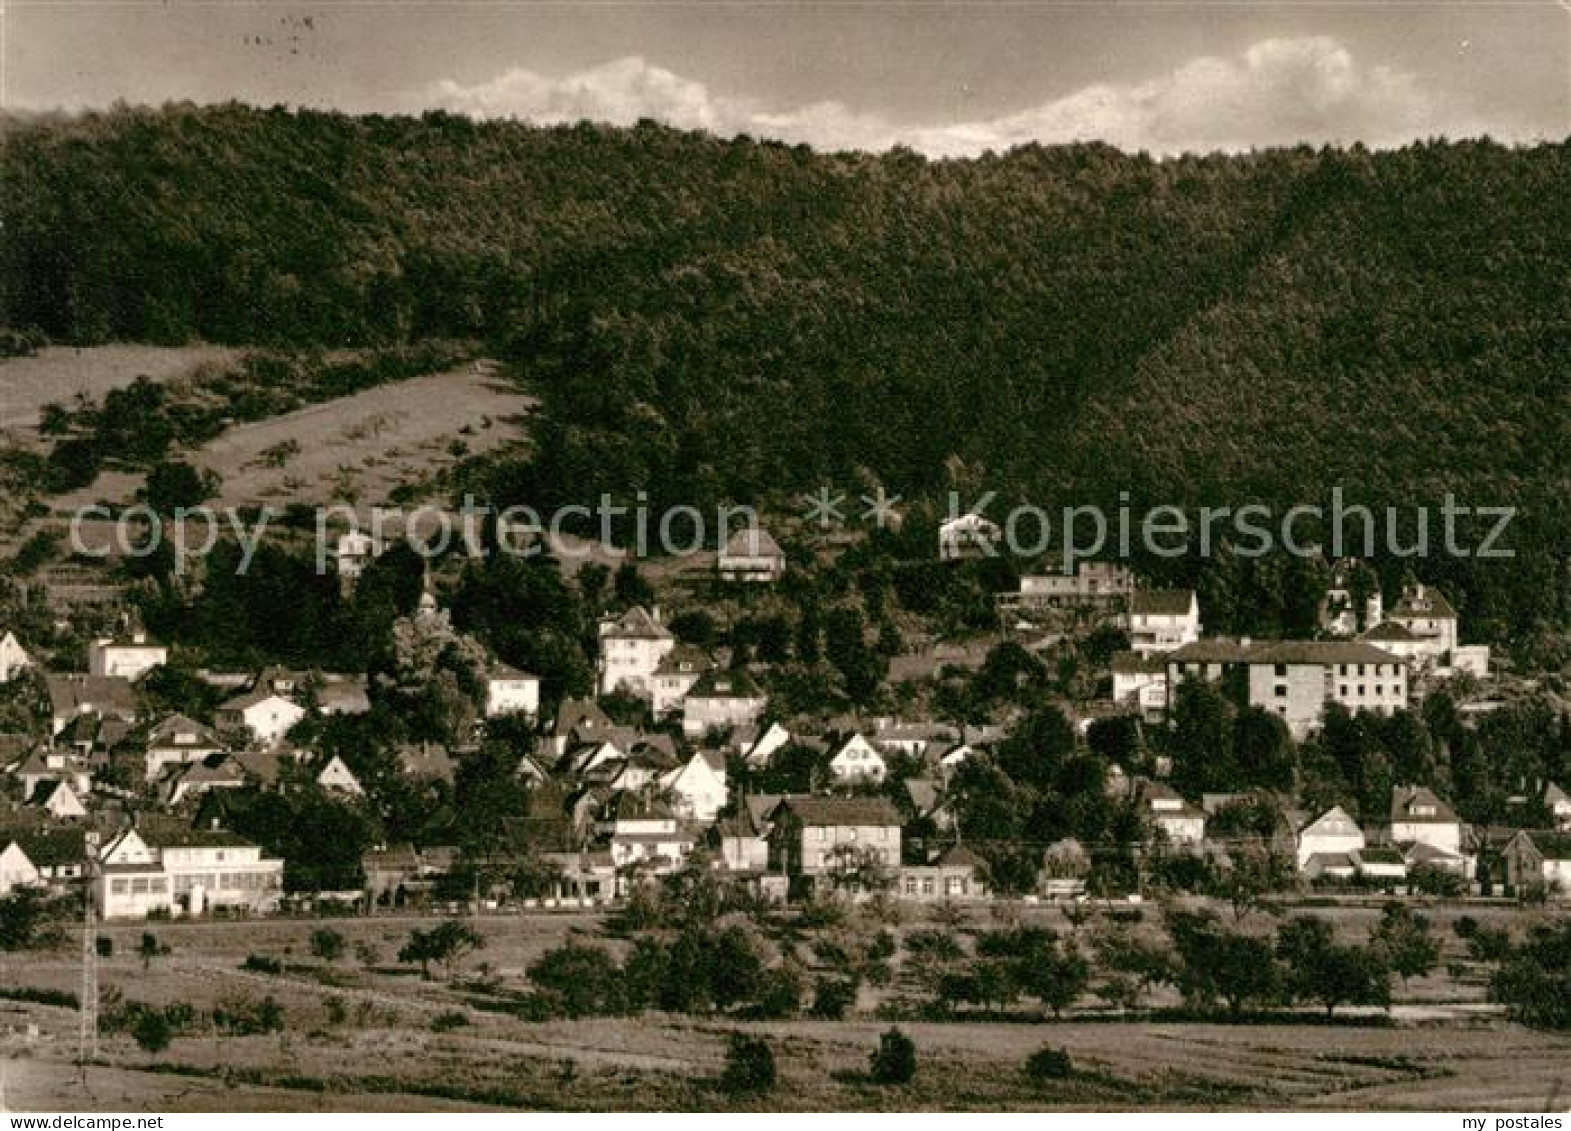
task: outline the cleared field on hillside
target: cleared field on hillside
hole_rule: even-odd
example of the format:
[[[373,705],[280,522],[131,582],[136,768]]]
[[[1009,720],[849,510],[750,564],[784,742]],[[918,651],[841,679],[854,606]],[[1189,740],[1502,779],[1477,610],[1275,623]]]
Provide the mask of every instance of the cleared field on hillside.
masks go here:
[[[417,1109],[457,1106],[665,1110],[745,1107],[715,1088],[729,1032],[742,1027],[764,1033],[776,1051],[783,1081],[773,1094],[752,1104],[773,1110],[1122,1108],[1425,1109],[1539,1110],[1563,1102],[1571,1040],[1487,1018],[1420,1025],[1227,1025],[1072,1021],[1061,1023],[906,1023],[918,1047],[919,1075],[908,1087],[882,1090],[866,1078],[867,1059],[886,1023],[867,1019],[838,1023],[809,1020],[764,1024],[660,1015],[533,1022],[475,1005],[491,999],[396,967],[392,958],[418,919],[331,920],[351,942],[348,955],[331,965],[309,958],[310,921],[115,925],[103,931],[115,941],[115,955],[102,963],[101,984],[142,1002],[189,1001],[202,1012],[227,999],[272,995],[286,1010],[287,1032],[264,1036],[185,1035],[156,1058],[140,1052],[124,1034],[104,1037],[104,1063],[89,1069],[89,1093],[79,1091],[72,1068],[77,1016],[69,1009],[0,1001],[0,1042],[8,1101],[20,1110],[262,1110]],[[589,915],[482,918],[486,946],[465,964],[470,973],[485,961],[503,984],[517,989],[523,969],[544,950],[575,936],[599,937],[599,920]],[[6,956],[7,985],[75,990],[75,949],[70,940],[56,953]],[[1020,1075],[1022,1059],[1044,1043],[1069,1050],[1078,1071],[1073,1079],[1040,1087]],[[252,952],[284,962],[282,976],[244,972],[239,965]],[[171,949],[145,966],[134,951],[145,928]],[[467,1022],[438,1033],[432,1020],[456,1012]]]
[[[37,427],[39,408],[48,403],[69,404],[79,393],[98,401],[109,390],[129,384],[140,374],[160,382],[182,377],[204,363],[227,363],[242,351],[220,346],[164,347],[124,344],[86,348],[49,347],[32,356],[0,360],[0,433],[10,430],[29,431]]]
[[[185,458],[220,475],[223,489],[214,502],[225,506],[348,503],[363,509],[387,503],[394,486],[422,482],[465,455],[480,454],[519,437],[519,423],[534,402],[500,377],[493,364],[477,362],[446,371],[393,382],[272,418],[234,427]],[[53,499],[54,510],[65,512],[96,501],[129,502],[142,482],[142,475],[111,471],[100,475],[90,487]]]

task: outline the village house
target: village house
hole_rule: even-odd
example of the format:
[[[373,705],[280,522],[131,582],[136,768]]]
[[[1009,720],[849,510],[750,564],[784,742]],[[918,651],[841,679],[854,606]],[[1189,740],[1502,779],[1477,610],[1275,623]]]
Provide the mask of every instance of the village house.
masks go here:
[[[720,577],[726,581],[770,583],[777,580],[784,574],[786,563],[785,555],[776,541],[768,532],[755,526],[750,526],[733,533],[718,553],[717,566]]]
[[[538,677],[499,662],[492,665],[486,675],[486,691],[484,714],[487,719],[511,715],[522,715],[533,717],[538,714],[541,682]]]
[[[225,745],[213,730],[181,714],[171,714],[150,728],[146,738],[144,760],[145,764],[144,777],[149,783],[158,780],[170,766],[198,763],[225,749]]]
[[[965,845],[955,845],[946,850],[930,864],[901,866],[895,892],[901,898],[921,902],[983,900],[990,897],[986,878],[987,872],[985,861]]]
[[[612,865],[621,873],[631,870],[657,875],[679,870],[694,847],[694,839],[672,808],[655,798],[644,797],[629,792],[620,794],[608,808],[610,831],[608,844]]]
[[[990,556],[996,553],[996,545],[1003,533],[997,524],[977,513],[968,513],[948,520],[940,525],[938,538],[939,559],[945,561]]]
[[[830,774],[836,782],[845,783],[860,781],[882,781],[887,772],[887,765],[883,756],[872,744],[859,733],[854,733],[841,746],[831,759],[829,765]]]
[[[677,643],[660,661],[651,679],[651,710],[658,719],[679,709],[688,694],[701,678],[714,667],[713,662],[700,649],[684,643]]]
[[[1298,829],[1296,855],[1298,870],[1308,878],[1327,875],[1349,878],[1356,874],[1357,864],[1353,857],[1366,847],[1366,839],[1362,829],[1339,805]]]
[[[1518,830],[1508,842],[1502,853],[1506,886],[1510,892],[1519,894],[1540,885],[1550,897],[1560,899],[1571,897],[1571,837],[1558,831]]]
[[[248,734],[251,741],[264,745],[274,745],[281,741],[293,727],[305,717],[306,711],[293,700],[264,686],[259,687],[229,700],[220,705],[215,712],[215,722],[220,730]]]
[[[755,769],[766,767],[770,764],[774,754],[792,742],[792,733],[777,721],[771,723],[742,748],[742,754],[748,766]]]
[[[896,808],[884,797],[843,797],[797,796],[782,799],[771,814],[769,863],[771,870],[793,877],[832,877],[853,872],[868,864],[892,871],[900,865],[902,823]]]
[[[166,805],[172,807],[199,797],[215,789],[243,789],[248,783],[247,771],[238,760],[226,752],[221,751],[204,760],[187,765],[176,765],[171,768],[162,784],[162,794]]]
[[[134,629],[120,636],[95,639],[88,647],[89,675],[104,677],[117,677],[133,682],[153,668],[168,663],[168,648],[153,641],[141,629]]]
[[[604,621],[599,625],[598,690],[603,696],[620,690],[645,698],[652,698],[653,677],[662,659],[676,647],[675,637],[659,622],[658,609],[653,612],[635,606],[618,618]]]
[[[709,834],[710,843],[717,853],[719,865],[729,872],[755,874],[764,872],[768,865],[769,848],[765,823],[759,820],[749,805],[741,804],[735,815],[720,821],[714,825]]]
[[[42,809],[52,818],[58,820],[72,820],[87,816],[87,809],[69,781],[62,779],[42,782],[37,788],[29,800],[30,804]]]
[[[341,589],[346,595],[352,590],[371,562],[384,551],[382,540],[356,527],[338,537],[335,549],[335,561]]]
[[[68,782],[79,798],[91,792],[94,775],[87,759],[69,747],[38,747],[16,768],[15,775],[20,783],[22,798],[31,800],[37,796],[42,786],[59,781]]]
[[[1462,824],[1454,811],[1425,786],[1398,786],[1393,788],[1390,811],[1390,841],[1400,845],[1421,843],[1461,858]]]
[[[1146,780],[1139,783],[1137,797],[1147,819],[1165,838],[1168,843],[1176,845],[1199,845],[1205,838],[1206,813],[1188,802],[1172,788],[1163,783]]]
[[[164,827],[157,830],[128,828],[104,844],[95,889],[100,914],[106,919],[144,918],[155,910],[197,917],[219,907],[259,914],[274,909],[280,899],[284,861],[264,858],[259,847],[227,831]]]
[[[571,748],[579,746],[613,727],[611,720],[592,699],[570,699],[561,702],[551,730],[543,742],[543,753],[550,763],[561,762]]]
[[[7,683],[14,679],[31,665],[31,659],[14,633],[7,630],[0,638],[0,683]]]
[[[1372,629],[1383,622],[1383,601],[1378,578],[1370,567],[1359,560],[1350,558],[1337,561],[1331,566],[1331,576],[1318,608],[1318,620],[1322,633],[1331,636],[1347,638]]]
[[[1125,626],[1133,651],[1144,658],[1175,649],[1199,640],[1201,631],[1200,612],[1196,595],[1191,589],[1173,590],[1136,590],[1129,598]]]
[[[124,744],[132,730],[131,724],[119,718],[102,716],[94,711],[76,715],[53,739],[52,744],[55,749],[74,754],[92,769],[102,769],[110,765],[111,753]]]
[[[1423,643],[1419,655],[1432,662],[1439,662],[1458,645],[1458,617],[1456,611],[1438,590],[1422,584],[1411,584],[1405,587],[1400,599],[1387,614],[1386,620],[1401,626]]]
[[[1554,782],[1546,784],[1542,799],[1543,805],[1556,829],[1562,831],[1571,831],[1571,797]]]
[[[356,797],[363,795],[363,789],[358,779],[339,755],[334,754],[316,771],[315,778],[316,784],[325,791]]]
[[[77,717],[86,714],[95,714],[133,724],[137,721],[137,708],[135,692],[129,681],[123,677],[50,673],[45,678],[51,713],[51,736],[58,735]]]
[[[1004,607],[1027,610],[1086,605],[1103,606],[1124,602],[1135,590],[1135,579],[1128,567],[1112,562],[1093,561],[1078,563],[1074,573],[1058,573],[1021,576],[1018,593],[1001,603]]]
[[[1090,856],[1078,838],[1066,837],[1054,843],[1044,850],[1039,876],[1042,895],[1050,900],[1075,899],[1084,895],[1091,866]]]
[[[727,777],[724,756],[717,751],[705,750],[696,753],[682,765],[659,779],[660,787],[672,795],[682,816],[705,823],[711,822],[728,800]]]
[[[691,739],[701,737],[713,731],[724,731],[756,723],[765,710],[767,700],[747,672],[736,669],[724,671],[710,671],[699,679],[682,701],[682,727],[684,735]]]
[[[1143,717],[1150,719],[1158,718],[1166,708],[1168,699],[1167,662],[1159,655],[1145,656],[1133,651],[1117,651],[1111,659],[1112,686],[1112,699],[1115,705],[1136,711]]]
[[[21,887],[38,887],[43,884],[40,875],[22,843],[13,837],[0,835],[0,896],[8,895],[15,889]]]

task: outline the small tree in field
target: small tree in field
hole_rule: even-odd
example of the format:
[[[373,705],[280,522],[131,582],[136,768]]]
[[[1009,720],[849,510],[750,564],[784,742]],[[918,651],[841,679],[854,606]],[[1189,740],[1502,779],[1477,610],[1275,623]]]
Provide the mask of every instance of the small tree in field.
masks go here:
[[[871,1056],[870,1073],[873,1082],[884,1085],[898,1085],[907,1083],[914,1078],[916,1067],[916,1052],[914,1042],[898,1028],[892,1028],[881,1035],[879,1045]]]
[[[168,1019],[161,1009],[148,1008],[139,1011],[132,1026],[131,1034],[138,1046],[148,1053],[156,1055],[169,1047],[172,1037],[172,1028]]]
[[[763,1039],[740,1033],[733,1033],[730,1038],[725,1066],[720,1081],[722,1089],[735,1094],[764,1092],[773,1088],[777,1078],[775,1059],[769,1044]]]
[[[468,923],[455,919],[446,921],[428,931],[412,930],[408,941],[398,954],[399,962],[416,962],[420,965],[423,978],[430,978],[430,964],[437,963],[446,967],[449,979],[453,977],[462,958],[484,946],[484,940]]]
[[[310,937],[310,951],[313,956],[329,963],[335,962],[344,955],[347,945],[345,937],[339,932],[330,928],[320,928],[313,931]]]
[[[1374,930],[1371,939],[1372,944],[1381,951],[1390,967],[1405,983],[1411,977],[1424,975],[1433,970],[1439,959],[1439,942],[1434,938],[1428,918],[1415,913],[1405,905],[1393,902],[1386,905],[1380,921]]]

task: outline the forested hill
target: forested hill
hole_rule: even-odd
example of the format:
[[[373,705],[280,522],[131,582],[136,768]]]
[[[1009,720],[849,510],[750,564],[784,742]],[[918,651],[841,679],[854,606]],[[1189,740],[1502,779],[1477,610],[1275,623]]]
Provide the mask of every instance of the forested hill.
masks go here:
[[[646,127],[541,129],[432,114],[416,120],[228,107],[127,111],[66,121],[8,123],[3,168],[3,320],[66,340],[146,339],[319,344],[483,335],[522,363],[546,398],[541,454],[508,488],[549,497],[571,483],[575,497],[642,487],[696,502],[873,478],[908,494],[936,491],[959,478],[1053,502],[1130,493],[1149,501],[1316,499],[1338,482],[1357,498],[1437,505],[1446,489],[1469,502],[1526,506],[1535,554],[1523,567],[1535,607],[1494,610],[1513,619],[1565,616],[1566,508],[1571,478],[1571,145],[1431,144],[1388,153],[1300,149],[1157,162],[1099,146],[1024,149],[972,161],[928,162],[913,154],[844,155]]]

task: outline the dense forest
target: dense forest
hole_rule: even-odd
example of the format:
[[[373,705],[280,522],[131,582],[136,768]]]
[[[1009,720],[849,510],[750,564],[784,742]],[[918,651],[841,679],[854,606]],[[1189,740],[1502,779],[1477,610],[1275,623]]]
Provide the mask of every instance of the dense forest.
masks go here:
[[[1338,484],[1354,502],[1437,508],[1449,490],[1465,505],[1515,505],[1514,561],[1433,560],[1413,568],[1448,589],[1477,637],[1550,635],[1571,620],[1571,142],[1515,150],[1486,142],[1432,143],[1389,152],[1300,148],[1158,161],[1096,145],[1021,149],[968,161],[929,161],[909,152],[842,154],[642,126],[545,129],[432,114],[419,118],[359,117],[224,105],[6,122],[0,189],[0,325],[66,342],[207,340],[285,347],[395,344],[437,337],[486,339],[544,398],[533,454],[483,469],[493,499],[546,505],[649,490],[654,503],[784,499],[825,481],[937,500],[951,487],[1042,503],[1227,504],[1320,502]],[[1142,563],[1159,578],[1205,583],[1207,571],[1193,558]]]

